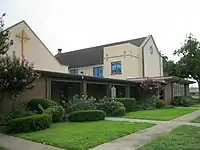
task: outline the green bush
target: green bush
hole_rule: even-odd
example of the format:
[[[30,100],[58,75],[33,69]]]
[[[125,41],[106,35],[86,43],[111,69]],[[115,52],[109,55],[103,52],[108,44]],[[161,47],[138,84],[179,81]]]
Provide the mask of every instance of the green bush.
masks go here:
[[[124,107],[124,105],[120,102],[115,101],[111,99],[104,98],[103,100],[97,103],[96,104],[96,108],[97,110],[101,110],[105,112],[107,116],[112,116],[113,112],[121,107]]]
[[[51,115],[47,114],[44,114],[40,115],[35,115],[24,117],[14,119],[9,121],[7,125],[7,128],[8,132],[13,133],[18,133],[29,132],[36,131],[44,129],[49,128],[52,122],[52,118]]]
[[[57,103],[51,100],[45,99],[33,99],[29,101],[27,105],[27,108],[31,110],[33,110],[40,111],[41,113],[41,109],[39,107],[39,103],[41,105],[43,109],[46,109],[52,106],[58,105],[57,104]]]
[[[178,106],[188,107],[193,105],[197,102],[190,96],[178,96],[174,98],[172,102],[173,105]]]
[[[79,111],[75,111],[69,114],[69,121],[75,122],[79,122],[92,121],[104,120],[105,118],[105,114],[106,116],[105,112],[104,112],[100,110],[83,110]]]
[[[96,108],[95,104],[91,101],[83,101],[81,102],[75,103],[70,106],[70,112],[84,110],[92,110]]]
[[[117,109],[112,113],[112,116],[124,116],[126,111],[126,108],[125,107],[121,107]]]
[[[127,112],[135,111],[136,109],[136,102],[135,98],[114,98],[113,100],[123,103],[124,107],[125,107]]]
[[[19,108],[17,109],[12,112],[5,118],[5,122],[7,122],[13,119],[19,118],[22,117],[29,116],[37,114],[37,111],[31,111],[27,109],[23,108]]]
[[[55,105],[57,106],[52,106],[48,108],[45,110],[44,109],[44,113],[52,115],[52,122],[57,122],[62,121],[65,116],[65,109],[61,106],[59,106]]]
[[[156,107],[157,109],[165,107],[165,103],[164,100],[156,100]]]
[[[0,115],[0,126],[3,125],[4,125],[5,116],[1,114]]]

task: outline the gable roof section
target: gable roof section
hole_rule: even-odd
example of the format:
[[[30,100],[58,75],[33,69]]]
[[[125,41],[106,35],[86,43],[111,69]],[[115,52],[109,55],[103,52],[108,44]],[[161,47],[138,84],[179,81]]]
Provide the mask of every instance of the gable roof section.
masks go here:
[[[147,37],[144,37],[140,38],[129,40],[124,41],[120,42],[113,43],[99,46],[88,48],[83,49],[69,52],[58,54],[55,56],[60,63],[64,65],[69,65],[69,68],[75,68],[88,66],[97,65],[103,64],[103,51],[104,47],[107,47],[121,44],[130,43],[136,46],[140,47],[140,46],[144,41]]]
[[[52,56],[53,57],[54,57],[57,62],[61,65],[63,64],[60,64],[60,63],[54,56],[47,47],[41,40],[37,35],[32,29],[26,22],[26,21],[23,20],[5,29],[4,31],[8,30],[22,23],[24,23],[31,31],[34,35],[41,43]],[[66,66],[68,66],[67,64]]]

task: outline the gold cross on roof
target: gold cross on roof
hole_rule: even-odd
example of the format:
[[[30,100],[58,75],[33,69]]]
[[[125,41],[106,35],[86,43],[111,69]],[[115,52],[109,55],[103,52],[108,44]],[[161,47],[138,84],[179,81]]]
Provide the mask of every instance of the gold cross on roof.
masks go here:
[[[21,54],[23,60],[24,58],[24,41],[26,40],[30,40],[30,38],[26,35],[24,30],[23,30],[17,35],[16,36],[20,39],[21,45]]]

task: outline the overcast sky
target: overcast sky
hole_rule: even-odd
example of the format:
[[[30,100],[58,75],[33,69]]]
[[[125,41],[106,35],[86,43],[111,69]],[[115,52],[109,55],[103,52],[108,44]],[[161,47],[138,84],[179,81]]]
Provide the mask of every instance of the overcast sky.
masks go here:
[[[104,44],[146,36],[152,34],[159,49],[160,50],[171,59],[178,60],[172,54],[174,50],[180,47],[187,34],[192,33],[200,40],[200,0],[0,0],[0,13],[7,13],[5,20],[6,27],[10,26],[22,20],[25,20],[50,50],[53,54],[57,54],[57,48],[62,48],[64,52]]]

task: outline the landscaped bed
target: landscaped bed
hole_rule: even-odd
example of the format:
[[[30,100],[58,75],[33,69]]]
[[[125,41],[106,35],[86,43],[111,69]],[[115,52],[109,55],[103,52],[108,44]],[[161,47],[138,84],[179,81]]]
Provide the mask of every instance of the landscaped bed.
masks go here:
[[[57,123],[52,125],[51,128],[44,130],[36,132],[26,133],[22,134],[18,134],[15,136],[22,138],[42,143],[44,143],[62,148],[69,150],[76,150],[74,149],[81,150],[85,150],[90,148],[118,138],[138,131],[149,127],[153,126],[153,124],[145,123],[135,123],[127,122],[107,121],[98,121],[94,122],[72,123]]]
[[[179,126],[170,133],[158,139],[154,140],[148,144],[143,147],[138,149],[139,150],[199,150],[200,148],[200,129],[199,127],[189,126]]]
[[[164,109],[147,110],[145,110],[139,111],[127,113],[124,117],[127,118],[144,119],[151,120],[170,120],[186,114],[189,113],[193,112],[194,111],[198,109],[190,108],[166,108]]]

